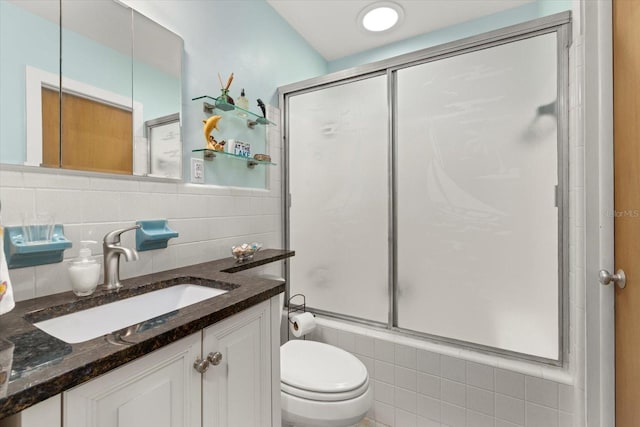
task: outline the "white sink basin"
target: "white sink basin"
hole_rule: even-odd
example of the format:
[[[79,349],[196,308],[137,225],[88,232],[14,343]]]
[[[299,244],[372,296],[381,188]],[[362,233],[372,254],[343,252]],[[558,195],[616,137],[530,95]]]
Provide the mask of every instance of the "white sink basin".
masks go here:
[[[182,284],[154,291],[88,309],[42,321],[34,324],[38,328],[68,343],[78,343],[93,339],[144,321],[210,298],[226,293],[225,290],[190,284]]]

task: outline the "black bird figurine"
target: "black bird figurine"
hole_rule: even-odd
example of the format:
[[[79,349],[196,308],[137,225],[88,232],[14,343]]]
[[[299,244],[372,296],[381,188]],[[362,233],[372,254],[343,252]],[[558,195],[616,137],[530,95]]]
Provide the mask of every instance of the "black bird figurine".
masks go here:
[[[257,102],[257,103],[261,110],[263,115],[263,117],[259,117],[257,120],[257,123],[264,124],[268,124],[269,122],[266,118],[266,111],[264,102],[260,99],[258,97]]]
[[[262,112],[264,118],[265,117],[266,119],[266,114],[265,105],[263,101],[262,100],[258,98],[257,101],[257,103],[260,108]]]

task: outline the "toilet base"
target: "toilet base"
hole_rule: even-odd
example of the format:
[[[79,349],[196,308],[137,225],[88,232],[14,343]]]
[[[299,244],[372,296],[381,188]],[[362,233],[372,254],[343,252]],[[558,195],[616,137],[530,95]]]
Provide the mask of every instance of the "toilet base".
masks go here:
[[[306,400],[281,392],[282,412],[282,425],[289,427],[349,427],[356,426],[366,415],[372,406],[373,400],[373,393],[371,387],[363,394],[353,399],[345,401],[329,402]]]

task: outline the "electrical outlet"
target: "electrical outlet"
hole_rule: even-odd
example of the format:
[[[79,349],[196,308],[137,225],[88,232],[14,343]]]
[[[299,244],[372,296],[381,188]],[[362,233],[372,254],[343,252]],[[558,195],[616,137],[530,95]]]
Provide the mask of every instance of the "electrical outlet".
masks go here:
[[[191,161],[191,182],[194,183],[204,184],[205,181],[204,176],[204,162],[202,159],[198,159],[192,158]]]

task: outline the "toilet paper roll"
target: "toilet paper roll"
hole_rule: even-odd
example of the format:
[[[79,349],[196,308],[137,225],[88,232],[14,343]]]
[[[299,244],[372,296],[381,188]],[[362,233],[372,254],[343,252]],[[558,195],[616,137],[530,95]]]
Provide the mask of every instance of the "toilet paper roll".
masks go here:
[[[290,330],[292,334],[296,337],[301,337],[315,329],[316,325],[315,318],[312,313],[307,312],[298,314],[291,317],[290,322]]]

